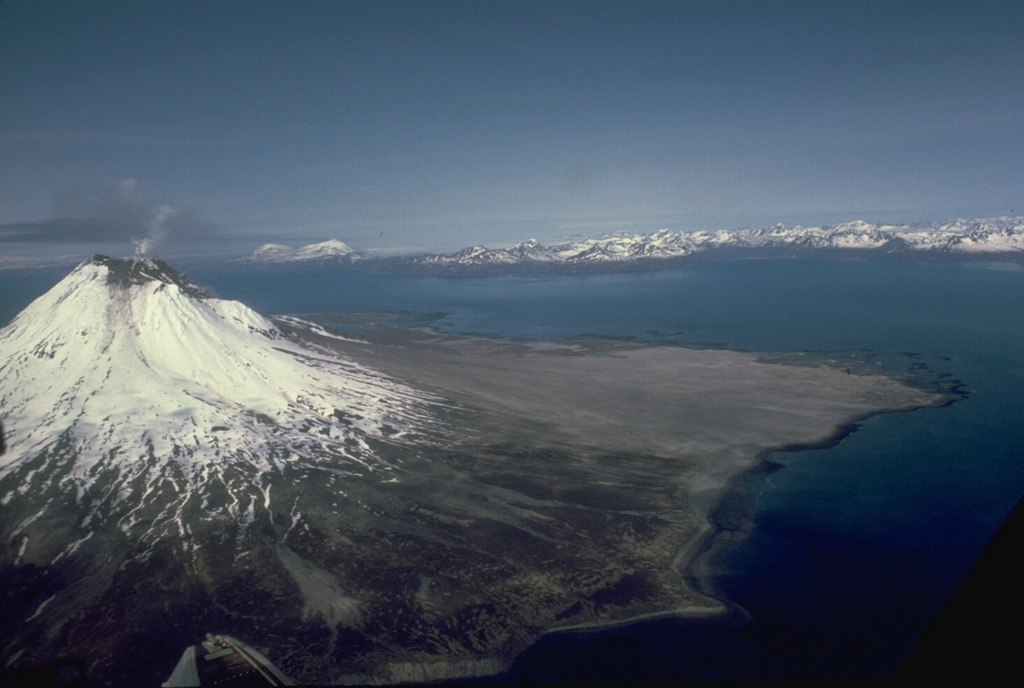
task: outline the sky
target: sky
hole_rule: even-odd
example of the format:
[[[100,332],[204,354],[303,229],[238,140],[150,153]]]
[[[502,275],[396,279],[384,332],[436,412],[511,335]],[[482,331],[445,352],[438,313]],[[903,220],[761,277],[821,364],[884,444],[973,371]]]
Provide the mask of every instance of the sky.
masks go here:
[[[362,250],[450,250],[474,244],[500,246],[533,237],[545,242],[608,233],[828,224],[856,219],[911,223],[1021,214],[1024,205],[1024,2],[795,2],[748,1],[668,2],[431,2],[101,1],[0,0],[0,258],[146,250],[159,255],[243,255],[266,241],[296,246],[334,237]]]

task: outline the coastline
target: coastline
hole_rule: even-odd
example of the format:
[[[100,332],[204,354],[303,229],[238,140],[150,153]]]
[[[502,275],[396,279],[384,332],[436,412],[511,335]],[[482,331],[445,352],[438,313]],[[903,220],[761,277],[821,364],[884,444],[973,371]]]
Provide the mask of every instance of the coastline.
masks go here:
[[[802,386],[825,380],[871,398],[871,404],[856,406],[828,423],[827,432],[776,444],[761,442],[756,451],[734,451],[718,465],[690,466],[686,479],[688,507],[698,520],[694,531],[681,543],[677,543],[669,565],[680,584],[707,601],[607,618],[592,617],[562,626],[554,623],[531,638],[522,637],[499,656],[484,657],[492,671],[477,673],[483,664],[440,661],[416,665],[405,662],[378,667],[383,673],[350,675],[346,678],[380,683],[505,676],[531,649],[554,638],[598,633],[664,620],[708,624],[743,624],[750,616],[713,587],[715,566],[750,531],[726,526],[720,513],[726,500],[743,476],[764,469],[771,453],[835,446],[871,416],[949,404],[961,397],[946,390],[917,388],[892,373],[872,371],[870,375],[848,375],[813,354],[793,365],[786,361],[760,360],[758,352],[643,344],[618,340],[575,339],[557,342],[513,342],[441,334],[428,328],[388,329],[360,333],[340,347],[361,362],[457,399],[460,404],[500,410],[506,423],[510,412],[529,416],[531,409],[517,405],[515,395],[524,393],[520,378],[524,366],[534,365],[547,382],[564,374],[550,363],[568,364],[571,375],[615,387],[627,361],[637,379],[628,382],[655,396],[663,391],[644,371],[646,365],[663,378],[704,368],[714,373],[706,380],[720,396],[724,387],[740,398],[754,388],[784,396],[801,413],[814,415],[806,406],[792,401],[794,379]],[[644,440],[657,446],[656,453],[694,456],[695,446],[692,441],[681,450],[679,440],[661,437],[656,443],[651,433]],[[569,436],[559,423],[549,421],[545,429],[561,443],[594,442],[593,436]],[[528,395],[543,408],[554,399],[574,398],[554,396],[534,379]],[[706,399],[699,374],[693,374],[688,383],[696,386],[698,397],[678,397],[680,390],[674,388],[675,400]],[[501,381],[508,396],[481,387],[479,379],[482,370],[492,385]],[[628,443],[608,443],[608,434],[602,438],[605,451],[631,452]],[[645,418],[639,428],[630,429],[634,439],[658,425]],[[591,410],[602,411],[598,392],[589,394],[587,404]],[[755,375],[758,384],[749,384],[748,376]],[[485,434],[499,430],[493,425],[486,428]],[[448,365],[456,360],[457,370]],[[761,423],[753,429],[764,431]]]
[[[727,526],[720,511],[740,481],[760,472],[772,472],[783,467],[771,462],[767,457],[777,452],[797,452],[832,448],[858,429],[863,421],[877,415],[910,412],[926,408],[942,408],[965,398],[967,394],[953,391],[935,403],[900,410],[881,410],[856,417],[836,429],[832,437],[813,444],[794,444],[763,450],[748,470],[738,473],[723,490],[721,500],[703,529],[682,545],[676,565],[687,586],[715,600],[721,606],[714,609],[700,610],[684,608],[636,616],[608,622],[598,622],[550,629],[541,634],[533,644],[514,659],[504,670],[486,678],[514,681],[523,677],[515,674],[517,665],[528,660],[530,655],[550,651],[547,646],[573,640],[575,635],[584,642],[598,643],[598,639],[603,632],[622,630],[631,638],[634,632],[642,636],[649,634],[648,624],[659,621],[676,622],[671,626],[673,633],[680,633],[679,628],[684,624],[691,634],[706,629],[738,628],[754,620],[749,612],[714,585],[718,567],[749,534],[754,523],[752,514],[747,514],[746,527],[737,527],[734,515]],[[664,676],[655,674],[655,680],[664,680]]]
[[[706,532],[694,538],[695,542],[687,543],[689,558],[684,558],[681,551],[680,571],[688,586],[720,601],[749,617],[748,613],[719,590],[714,583],[716,572],[723,560],[727,558],[733,549],[749,536],[754,526],[753,514],[722,513],[726,503],[734,495],[740,482],[755,474],[773,472],[785,467],[769,460],[769,456],[779,453],[795,453],[833,448],[858,430],[863,422],[875,416],[900,413],[909,413],[928,408],[942,408],[967,398],[967,393],[960,391],[960,382],[952,381],[948,390],[935,389],[936,398],[934,403],[899,409],[882,409],[857,416],[838,426],[830,437],[814,443],[795,443],[762,450],[747,470],[737,473],[723,489],[719,503],[711,512]]]
[[[833,435],[819,442],[787,445],[762,450],[747,470],[737,473],[723,489],[720,503],[711,512],[709,521],[683,545],[673,565],[689,587],[719,602],[718,608],[699,609],[689,608],[673,609],[610,621],[589,623],[547,630],[535,641],[535,645],[551,637],[591,633],[619,629],[656,620],[675,620],[688,623],[704,623],[711,622],[726,625],[741,625],[753,619],[745,609],[715,587],[716,566],[730,554],[733,548],[749,535],[753,524],[752,515],[747,521],[750,527],[742,528],[724,524],[720,510],[740,481],[755,473],[778,470],[779,466],[771,463],[767,457],[778,452],[797,452],[832,448],[856,431],[865,420],[878,415],[911,412],[926,408],[941,408],[966,398],[965,393],[951,392],[944,398],[940,398],[934,403],[902,409],[886,409],[860,415],[837,427]]]

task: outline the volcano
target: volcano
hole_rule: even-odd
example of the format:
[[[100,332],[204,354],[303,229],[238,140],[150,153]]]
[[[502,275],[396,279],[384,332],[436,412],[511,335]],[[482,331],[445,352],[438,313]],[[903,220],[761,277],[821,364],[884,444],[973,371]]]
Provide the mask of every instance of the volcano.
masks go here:
[[[3,554],[0,558],[7,582],[3,626],[5,664],[19,657],[31,663],[58,654],[87,655],[91,667],[140,644],[187,645],[201,629],[182,630],[178,643],[173,628],[218,607],[213,600],[195,600],[195,577],[219,589],[227,571],[238,571],[234,557],[258,558],[262,540],[276,542],[272,511],[283,508],[282,528],[298,524],[293,500],[282,507],[271,488],[313,481],[330,486],[362,480],[394,481],[394,467],[380,447],[410,440],[432,422],[430,397],[366,367],[285,334],[277,325],[240,303],[215,298],[159,259],[95,257],[80,265],[0,331],[0,399],[8,450],[0,460]],[[250,581],[238,584],[244,596],[282,586]],[[161,675],[126,671],[124,666],[112,671],[146,683]],[[345,491],[337,488],[330,501],[344,500]],[[276,559],[282,552],[268,545],[265,552]],[[189,600],[193,607],[170,613]]]

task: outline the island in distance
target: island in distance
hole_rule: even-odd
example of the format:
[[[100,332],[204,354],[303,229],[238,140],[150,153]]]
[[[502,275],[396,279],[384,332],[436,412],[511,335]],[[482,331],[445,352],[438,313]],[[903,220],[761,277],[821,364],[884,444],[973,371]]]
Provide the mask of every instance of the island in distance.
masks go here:
[[[151,685],[166,679],[183,649],[209,631],[244,638],[301,683],[399,682],[494,674],[545,632],[661,614],[708,615],[726,612],[693,566],[711,529],[708,519],[731,479],[772,448],[829,443],[865,415],[950,403],[952,391],[898,378],[853,360],[635,344],[611,341],[505,342],[400,328],[342,336],[331,329],[332,318],[263,317],[236,301],[219,300],[158,259],[96,257],[82,264],[0,331],[0,389],[8,451],[0,460],[4,670],[28,669],[62,657],[82,657],[90,682]]]

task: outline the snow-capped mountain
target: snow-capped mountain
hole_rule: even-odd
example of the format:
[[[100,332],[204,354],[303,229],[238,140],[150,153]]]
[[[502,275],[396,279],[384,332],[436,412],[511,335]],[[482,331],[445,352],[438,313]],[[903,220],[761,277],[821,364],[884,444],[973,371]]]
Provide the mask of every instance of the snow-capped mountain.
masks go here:
[[[787,227],[779,224],[770,228],[688,232],[680,232],[664,229],[648,234],[618,234],[545,246],[532,239],[505,249],[488,249],[482,246],[474,246],[454,253],[420,256],[410,260],[412,265],[453,269],[507,266],[577,266],[626,263],[654,259],[697,257],[713,251],[776,254],[781,252],[834,251],[904,252],[908,254],[966,256],[985,254],[1007,255],[1024,252],[1024,218],[999,218],[988,220],[959,220],[928,226],[876,224],[857,221],[822,227]]]
[[[352,262],[358,260],[363,256],[341,241],[334,238],[326,241],[295,248],[280,244],[270,243],[262,245],[240,260],[241,262],[256,263],[270,263],[335,262]]]
[[[415,438],[433,419],[434,398],[312,343],[317,331],[302,340],[238,302],[216,299],[158,259],[95,257],[80,265],[0,331],[0,411],[8,450],[0,459],[0,566],[6,587],[2,630],[5,656],[52,657],[54,652],[112,653],[119,640],[117,624],[152,626],[187,586],[202,580],[212,590],[241,573],[231,567],[258,552],[276,551],[267,534],[296,527],[302,519],[296,490],[325,490],[335,507],[347,499],[356,481],[397,481],[394,461],[378,449]],[[170,588],[140,597],[139,582],[159,573]],[[171,578],[173,571],[192,571],[187,578]]]
[[[88,491],[88,477],[98,470],[119,470],[150,454],[161,460],[145,470],[159,474],[171,463],[187,473],[216,472],[224,462],[247,461],[268,469],[273,456],[320,451],[352,465],[380,468],[361,438],[410,432],[425,418],[417,393],[370,370],[289,341],[275,325],[239,302],[215,299],[161,261],[147,258],[118,260],[99,256],[81,265],[0,331],[0,377],[9,451],[0,464],[0,478],[18,467],[20,459],[54,451],[55,444],[77,456],[70,478]]]

